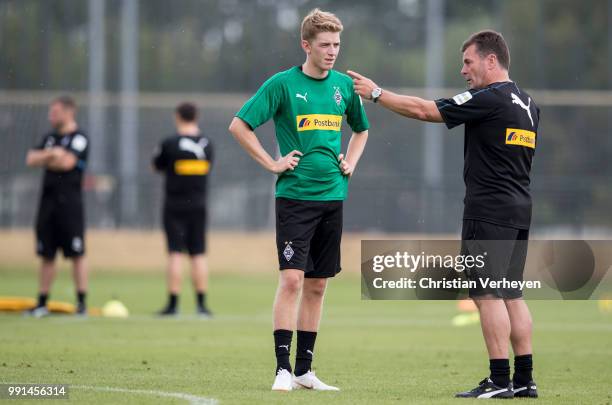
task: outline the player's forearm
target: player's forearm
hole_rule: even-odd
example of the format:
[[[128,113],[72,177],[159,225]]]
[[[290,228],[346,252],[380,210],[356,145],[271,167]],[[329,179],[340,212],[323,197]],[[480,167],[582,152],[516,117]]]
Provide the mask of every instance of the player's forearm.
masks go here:
[[[429,122],[442,122],[442,119],[434,101],[422,99],[418,97],[399,95],[388,90],[384,90],[378,101],[382,106],[390,110],[406,117]]]
[[[273,166],[275,161],[267,151],[263,147],[256,136],[254,132],[251,131],[251,133],[241,134],[235,137],[241,145],[253,159],[257,162],[264,168],[269,171],[273,171]]]
[[[77,158],[71,153],[64,150],[54,152],[56,154],[52,154],[46,165],[49,169],[56,171],[70,171],[76,166],[77,162]]]
[[[234,120],[230,126],[229,130],[239,143],[255,161],[267,170],[272,171],[275,161],[265,150],[259,141],[255,133],[241,121],[237,122],[238,118],[234,118]]]
[[[26,165],[30,167],[35,167],[46,166],[51,157],[51,156],[48,150],[31,150],[27,152],[26,161]]]
[[[346,155],[346,159],[354,168],[360,160],[366,145],[368,137],[368,130],[359,133],[353,132],[349,142]]]
[[[69,169],[67,168],[65,163],[60,160],[56,158],[51,158],[48,162],[46,166],[47,168],[52,170],[55,171],[68,171]]]

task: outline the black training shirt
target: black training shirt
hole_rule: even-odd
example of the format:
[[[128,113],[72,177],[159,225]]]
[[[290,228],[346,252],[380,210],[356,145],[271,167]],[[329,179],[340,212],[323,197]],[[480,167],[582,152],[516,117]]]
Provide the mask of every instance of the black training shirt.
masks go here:
[[[47,168],[44,173],[43,180],[43,197],[55,197],[68,202],[72,200],[80,201],[83,173],[86,167],[89,148],[89,139],[81,130],[77,129],[76,131],[63,135],[56,132],[52,132],[45,135],[35,149],[41,150],[54,147],[61,147],[73,154],[77,157],[77,163],[75,167],[68,171],[57,171]]]
[[[164,172],[166,176],[165,189],[165,202],[167,207],[182,208],[203,207],[206,199],[207,179],[213,159],[212,145],[207,137],[201,136],[174,135],[163,140],[153,158],[153,164],[156,169]]]
[[[444,121],[449,129],[465,123],[464,156],[464,180],[466,188],[464,219],[481,220],[500,225],[523,229],[529,229],[531,218],[530,172],[536,145],[540,111],[529,95],[513,82],[498,82],[481,89],[472,89],[449,99],[436,99],[436,104]]]

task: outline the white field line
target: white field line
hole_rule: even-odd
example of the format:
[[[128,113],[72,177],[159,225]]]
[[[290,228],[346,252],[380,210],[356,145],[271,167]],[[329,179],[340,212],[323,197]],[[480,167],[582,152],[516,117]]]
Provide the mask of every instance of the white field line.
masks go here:
[[[155,390],[133,389],[110,387],[98,386],[76,385],[69,385],[69,388],[74,389],[79,389],[96,391],[101,392],[114,392],[135,394],[181,399],[187,401],[191,405],[216,405],[220,402],[213,398],[202,397],[190,394],[177,392],[168,392]]]
[[[219,401],[213,398],[202,397],[190,394],[177,392],[168,392],[155,390],[135,389],[130,389],[113,387],[80,385],[68,385],[69,389],[79,389],[96,391],[101,392],[110,392],[127,393],[160,397],[173,398],[184,400],[189,402],[190,405],[218,405]],[[0,381],[0,384],[13,384],[18,385],[15,383]]]

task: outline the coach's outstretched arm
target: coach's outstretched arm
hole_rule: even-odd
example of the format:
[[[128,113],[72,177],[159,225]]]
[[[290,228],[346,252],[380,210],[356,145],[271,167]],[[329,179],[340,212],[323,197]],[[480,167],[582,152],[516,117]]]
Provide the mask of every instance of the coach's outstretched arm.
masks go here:
[[[229,130],[243,148],[248,152],[251,157],[267,170],[277,174],[283,173],[287,170],[293,170],[298,164],[300,159],[297,155],[302,156],[302,152],[295,150],[275,161],[265,150],[262,146],[253,130],[241,118],[234,117],[229,127]]]
[[[400,95],[384,89],[376,101],[385,108],[407,117],[424,121],[441,123],[443,120],[437,107],[434,101],[430,100],[426,100],[418,97]],[[364,98],[371,100],[373,90],[380,87],[370,79],[356,72],[350,70],[346,72],[353,78],[355,92]]]

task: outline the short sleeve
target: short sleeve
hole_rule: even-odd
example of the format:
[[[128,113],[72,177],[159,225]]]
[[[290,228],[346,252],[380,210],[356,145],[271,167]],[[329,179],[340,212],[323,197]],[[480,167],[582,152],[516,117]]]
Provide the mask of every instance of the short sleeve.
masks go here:
[[[167,168],[168,162],[166,147],[165,148],[166,142],[164,141],[159,144],[155,149],[152,160],[152,165],[158,170],[163,170]]]
[[[265,123],[275,115],[284,98],[283,85],[277,74],[266,81],[259,89],[243,106],[235,116],[241,119],[254,129]]]
[[[78,133],[71,137],[72,138],[67,148],[67,150],[73,153],[80,161],[85,162],[87,159],[89,147],[89,140],[84,134]]]
[[[462,124],[482,119],[495,110],[496,104],[493,93],[487,89],[471,90],[459,94],[449,99],[439,99],[435,101],[437,107],[447,127],[450,129]]]
[[[214,160],[214,148],[211,141],[209,139],[204,149],[205,155],[206,156],[208,161],[211,167]]]
[[[369,128],[369,123],[363,104],[361,97],[354,92],[352,82],[350,88],[351,97],[346,110],[347,122],[351,128],[355,132],[363,132]]]

